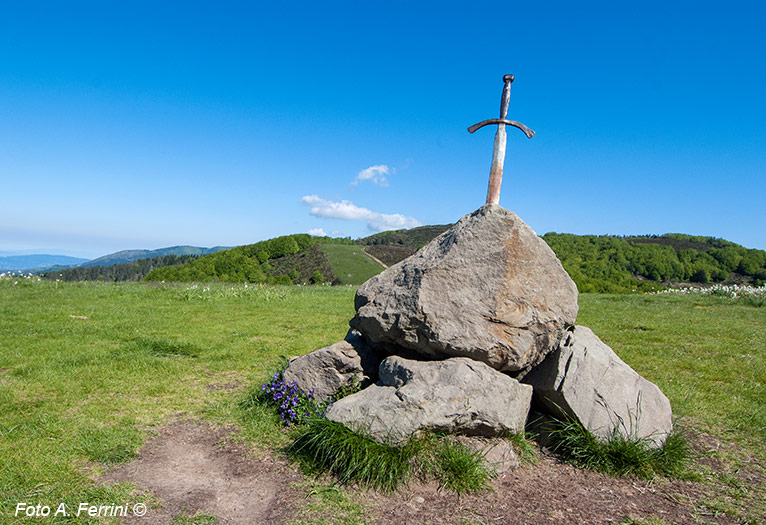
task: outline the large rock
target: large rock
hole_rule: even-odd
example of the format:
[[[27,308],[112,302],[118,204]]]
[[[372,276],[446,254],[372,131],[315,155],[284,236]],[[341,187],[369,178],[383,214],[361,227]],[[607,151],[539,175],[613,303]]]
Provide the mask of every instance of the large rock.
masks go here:
[[[315,399],[320,402],[328,400],[343,387],[351,387],[358,383],[366,386],[377,377],[377,370],[380,360],[375,353],[363,340],[358,332],[350,330],[344,340],[329,346],[314,351],[303,356],[292,359],[283,373],[283,379],[287,384],[295,381],[298,387],[305,392],[313,392]]]
[[[578,326],[561,341],[560,346],[522,380],[533,386],[535,399],[555,416],[560,417],[567,415],[575,418],[587,429],[601,439],[609,438],[615,430],[624,437],[646,439],[654,446],[661,446],[672,429],[672,413],[669,401],[657,386],[643,378],[625,363],[587,327]]]
[[[462,218],[457,224],[410,257],[369,280],[360,287],[355,298],[356,315],[349,323],[377,345],[409,348],[426,357],[438,359],[453,356],[465,356],[485,363],[498,370],[524,372],[540,362],[575,321],[578,309],[576,286],[546,243],[515,214],[497,205],[489,204]]]
[[[379,368],[379,381],[363,390],[340,400],[330,407],[326,414],[328,419],[341,423],[354,430],[368,435],[378,442],[400,444],[421,429],[473,435],[494,436],[507,432],[523,432],[531,400],[532,388],[479,362],[466,358],[453,358],[442,361],[414,361],[391,355],[382,361]]]

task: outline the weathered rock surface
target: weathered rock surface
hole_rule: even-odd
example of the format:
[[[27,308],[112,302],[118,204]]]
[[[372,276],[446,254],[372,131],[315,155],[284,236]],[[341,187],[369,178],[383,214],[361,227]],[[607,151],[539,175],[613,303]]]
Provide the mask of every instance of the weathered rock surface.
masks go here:
[[[519,457],[510,441],[503,438],[491,438],[471,436],[456,436],[452,439],[462,444],[472,451],[481,454],[486,464],[493,469],[499,475],[509,472],[519,467],[520,463]]]
[[[464,217],[453,227],[413,255],[369,280],[360,287],[355,298],[356,314],[349,324],[361,332],[375,345],[407,348],[429,358],[464,356],[483,362],[498,370],[524,372],[540,362],[575,321],[578,309],[576,286],[546,243],[515,214],[491,203]]]
[[[558,348],[522,380],[533,386],[535,399],[554,415],[560,417],[567,415],[574,417],[587,429],[601,439],[609,437],[615,430],[625,437],[632,437],[649,440],[655,446],[661,446],[672,427],[672,413],[669,401],[657,386],[643,378],[625,363],[587,327],[577,325],[573,331],[563,338]]]
[[[380,363],[378,382],[361,391],[337,401],[327,412],[328,419],[341,423],[355,431],[368,435],[377,441],[399,444],[420,430],[431,430],[474,435],[494,436],[506,431],[513,432],[523,431],[531,400],[532,388],[480,362],[465,358],[453,358],[442,361],[414,361],[391,355]]]
[[[299,388],[305,392],[313,391],[315,399],[321,402],[329,399],[344,386],[352,386],[360,382],[364,387],[377,377],[377,368],[381,360],[365,343],[358,332],[350,330],[344,340],[329,346],[314,351],[303,356],[292,359],[283,373],[283,380],[288,383],[295,381]]]

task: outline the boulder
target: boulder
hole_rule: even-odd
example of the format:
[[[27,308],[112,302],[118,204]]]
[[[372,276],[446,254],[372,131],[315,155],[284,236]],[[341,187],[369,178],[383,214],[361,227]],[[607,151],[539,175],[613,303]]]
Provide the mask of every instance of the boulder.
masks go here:
[[[359,331],[375,345],[407,348],[432,360],[462,355],[487,364],[496,370],[523,373],[539,363],[575,321],[578,309],[576,286],[546,243],[514,213],[494,204],[488,204],[461,219],[457,224],[410,257],[370,279],[359,288],[355,298],[356,314],[350,322],[351,327]]]
[[[328,400],[343,387],[351,387],[358,383],[366,386],[377,377],[377,369],[380,359],[375,353],[363,340],[358,332],[350,330],[344,340],[329,346],[314,351],[303,356],[291,359],[283,374],[283,380],[287,383],[295,381],[299,388],[305,392],[313,391],[314,399],[321,402]]]
[[[513,444],[508,439],[500,438],[491,438],[472,436],[453,436],[454,441],[463,445],[473,452],[480,454],[483,457],[485,464],[494,470],[496,474],[501,475],[505,474],[519,467],[520,465],[520,459],[514,448]]]
[[[400,444],[420,430],[429,430],[472,435],[494,436],[507,432],[523,432],[531,400],[532,388],[480,362],[467,358],[452,358],[441,361],[414,361],[391,355],[380,362],[378,382],[361,391],[341,399],[332,405],[326,413],[328,419],[341,423],[382,443]]]
[[[533,386],[535,400],[556,417],[572,416],[599,439],[609,438],[615,431],[627,438],[647,439],[655,448],[661,446],[672,429],[672,413],[669,401],[657,386],[643,378],[625,363],[587,327],[577,325],[544,361],[523,378],[523,382]]]

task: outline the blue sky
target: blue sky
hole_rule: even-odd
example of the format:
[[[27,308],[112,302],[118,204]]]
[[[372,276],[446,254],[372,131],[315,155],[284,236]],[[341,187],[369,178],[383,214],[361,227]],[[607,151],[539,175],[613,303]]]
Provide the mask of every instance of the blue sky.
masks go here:
[[[500,204],[518,213],[539,235],[551,231],[585,234],[656,234],[675,232],[722,237],[752,248],[766,249],[766,221],[763,210],[766,132],[764,6],[758,2],[342,2],[226,2],[71,2],[5,2],[0,5],[0,252],[39,251],[94,257],[119,250],[188,244],[202,246],[245,244],[284,234],[312,231],[357,238],[385,228],[453,222],[484,204],[494,133],[489,126],[470,136],[467,126],[498,115],[503,73],[515,73],[509,116],[538,132],[532,140],[511,128]]]

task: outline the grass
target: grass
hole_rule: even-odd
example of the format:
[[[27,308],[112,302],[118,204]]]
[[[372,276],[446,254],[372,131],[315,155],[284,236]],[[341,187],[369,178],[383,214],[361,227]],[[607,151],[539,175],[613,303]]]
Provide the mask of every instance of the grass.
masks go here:
[[[588,326],[626,362],[642,375],[658,385],[670,400],[676,417],[691,419],[704,430],[718,437],[749,449],[762,463],[766,462],[766,404],[763,393],[766,383],[766,310],[720,297],[684,297],[633,295],[604,295],[586,294],[580,296],[580,311],[577,323]]]
[[[433,456],[436,468],[435,476],[446,489],[459,495],[465,493],[476,493],[490,489],[489,480],[496,474],[488,468],[480,452],[471,451],[462,444],[444,440],[436,448],[427,452]]]
[[[532,443],[534,436],[530,435],[529,436],[522,432],[517,432],[504,436],[511,444],[521,463],[536,464],[539,459],[537,448]]]
[[[417,451],[417,446],[413,445],[397,447],[379,443],[353,432],[344,426],[321,417],[308,423],[295,440],[287,449],[289,455],[303,464],[306,469],[317,471],[329,471],[336,475],[341,483],[356,482],[364,486],[390,492],[395,490],[401,483],[406,483],[412,473],[411,462]]]
[[[373,517],[366,513],[363,507],[346,488],[334,482],[328,483],[321,479],[314,479],[297,488],[306,492],[306,505],[299,510],[297,518],[291,523],[295,525],[324,525],[328,524],[339,525],[356,525],[375,522]]]
[[[489,488],[489,480],[494,474],[486,465],[481,454],[470,450],[462,444],[451,441],[444,437],[431,435],[412,440],[400,446],[379,443],[367,437],[351,431],[343,425],[319,417],[306,425],[287,449],[289,455],[301,463],[306,470],[313,473],[329,471],[343,484],[353,483],[387,492],[393,492],[415,476],[438,479],[442,487],[457,494],[480,492]]]
[[[658,475],[664,475],[670,477],[678,477],[682,475],[690,456],[690,448],[686,439],[680,432],[676,431],[670,434],[661,448],[652,448],[648,440],[626,437],[616,432],[606,440],[598,440],[576,420],[572,418],[561,420],[553,420],[550,436],[554,443],[553,450],[575,465],[617,476],[631,474],[644,479],[651,479]]]
[[[205,418],[239,427],[242,439],[264,449],[286,447],[293,441],[269,406],[239,404],[247,391],[215,388],[220,383],[258,389],[283,356],[299,355],[343,339],[353,312],[354,287],[266,287],[214,284],[199,286],[132,283],[62,283],[0,280],[0,522],[11,514],[17,502],[66,503],[70,509],[82,501],[104,505],[119,501],[136,501],[133,487],[124,484],[102,488],[92,478],[108,465],[130,460],[153,429],[181,413],[190,418]],[[579,323],[590,327],[632,367],[659,386],[671,400],[675,414],[723,444],[719,451],[722,469],[700,472],[703,481],[725,489],[707,504],[746,521],[766,518],[763,494],[735,482],[737,470],[766,464],[766,403],[762,394],[766,372],[766,309],[724,298],[581,294]],[[341,504],[338,493],[328,490],[305,501],[326,509]],[[347,516],[356,516],[359,508],[346,498]]]
[[[328,257],[335,272],[342,284],[353,285],[359,285],[375,275],[379,274],[384,269],[381,265],[365,254],[363,250],[364,246],[358,245],[342,245],[324,244],[319,247]]]
[[[268,287],[249,293],[241,286],[212,285],[190,291],[188,286],[157,286],[134,283],[96,283],[14,282],[0,280],[0,517],[9,516],[18,501],[66,502],[70,508],[85,500],[100,505],[122,500],[133,490],[129,486],[98,487],[91,478],[106,465],[126,461],[134,455],[154,425],[160,425],[180,412],[192,417],[207,417],[230,423],[237,418],[236,398],[241,392],[208,388],[219,383],[249,384],[279,363],[280,356],[298,355],[342,339],[353,311],[353,289],[344,287]],[[267,412],[244,425],[242,435],[268,445],[285,439]]]
[[[171,525],[207,525],[214,524],[218,523],[218,519],[214,516],[198,513],[191,516],[181,515],[175,517],[171,523]]]

